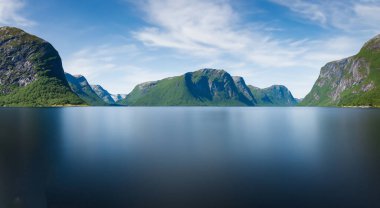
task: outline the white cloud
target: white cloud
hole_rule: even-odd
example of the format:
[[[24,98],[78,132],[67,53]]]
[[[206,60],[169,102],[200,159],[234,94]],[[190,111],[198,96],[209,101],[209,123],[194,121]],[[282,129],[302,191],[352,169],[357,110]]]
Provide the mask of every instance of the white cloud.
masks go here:
[[[218,0],[210,1],[192,0],[194,1],[178,0],[166,0],[160,1],[148,0],[139,5],[147,16],[147,21],[153,26],[145,28],[134,33],[135,37],[146,45],[154,47],[164,47],[178,50],[180,52],[200,57],[206,57],[214,59],[226,54],[233,56],[241,57],[261,65],[278,66],[285,66],[293,64],[289,60],[299,55],[303,51],[296,47],[292,46],[292,42],[281,42],[273,39],[269,36],[260,32],[252,27],[248,27],[240,24],[239,16],[233,9],[228,1]],[[296,50],[288,50],[283,47],[291,47]],[[277,59],[274,63],[273,59]]]
[[[31,26],[35,24],[34,22],[27,19],[21,14],[22,10],[25,6],[25,3],[21,0],[0,0],[0,24],[5,25],[12,25],[27,26]]]
[[[308,66],[312,64],[318,64],[336,58],[338,54],[339,56],[347,55],[347,49],[352,50],[352,47],[346,47],[346,45],[353,45],[351,39],[349,43],[346,37],[330,37],[332,38],[317,41],[305,40],[284,40],[273,37],[267,30],[263,30],[259,27],[249,26],[245,25],[236,11],[231,6],[230,2],[225,0],[204,1],[198,0],[189,1],[183,0],[165,0],[161,1],[147,0],[140,6],[147,16],[147,20],[152,26],[145,28],[134,33],[136,38],[148,46],[155,47],[162,47],[174,49],[178,52],[190,55],[214,60],[224,56],[232,57],[264,68],[277,68],[297,66]],[[302,9],[306,14],[313,13],[312,19],[322,23],[326,22],[326,18],[317,5],[306,4],[301,1],[296,1],[297,9]],[[313,60],[309,58],[310,54],[314,54],[318,55],[320,52],[325,58],[322,60]],[[326,51],[325,43],[332,43],[334,46],[331,51]],[[285,0],[275,0],[278,1],[287,1]]]
[[[118,94],[129,93],[134,87],[134,86],[143,82],[157,80],[161,79],[167,76],[173,76],[173,74],[152,70],[148,67],[144,67],[142,63],[144,63],[155,60],[142,54],[135,45],[126,44],[124,45],[105,45],[85,48],[71,55],[66,61],[64,59],[64,65],[65,71],[74,75],[80,74],[85,76],[90,84],[100,84],[111,93]],[[141,63],[136,65],[136,62]]]
[[[359,32],[363,31],[365,32],[370,31],[375,32],[379,32],[380,28],[378,21],[380,21],[380,1],[376,0],[333,0],[335,1],[327,0],[314,1],[302,0],[269,0],[273,2],[288,8],[292,11],[299,14],[301,17],[317,23],[324,27],[331,27],[344,30],[347,32]]]

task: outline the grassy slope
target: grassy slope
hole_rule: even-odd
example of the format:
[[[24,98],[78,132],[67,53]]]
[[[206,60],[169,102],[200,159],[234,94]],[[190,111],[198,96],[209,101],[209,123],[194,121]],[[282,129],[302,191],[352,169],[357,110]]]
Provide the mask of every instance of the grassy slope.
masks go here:
[[[60,80],[56,78],[39,77],[37,80],[25,87],[15,87],[12,93],[4,96],[0,96],[0,106],[25,106],[29,107],[52,106],[77,105],[84,105],[83,101],[77,96],[69,90],[68,90],[64,83]]]

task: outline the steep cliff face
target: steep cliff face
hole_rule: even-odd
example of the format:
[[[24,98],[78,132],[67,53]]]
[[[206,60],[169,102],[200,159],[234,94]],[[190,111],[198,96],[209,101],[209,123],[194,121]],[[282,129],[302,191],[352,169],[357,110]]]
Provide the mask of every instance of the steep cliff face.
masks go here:
[[[380,106],[380,93],[379,89],[380,79],[380,36],[376,36],[365,44],[358,54],[354,56],[337,61],[331,62],[322,67],[320,74],[310,93],[307,95],[301,103],[301,105],[334,106]]]
[[[0,27],[0,105],[7,106],[39,106],[62,105],[80,105],[85,103],[81,99],[72,92],[65,78],[61,60],[58,53],[51,44],[35,36],[29,34],[17,28],[9,27]]]
[[[93,106],[100,105],[106,105],[106,104],[96,93],[92,88],[85,77],[81,75],[72,75],[68,73],[65,73],[66,77],[67,80],[73,92],[75,93],[89,105],[95,105]]]
[[[250,103],[253,105],[256,105],[257,103],[257,101],[255,97],[249,88],[246,84],[243,78],[238,76],[234,76],[232,77],[237,88],[241,95],[245,97],[248,101]]]
[[[110,93],[101,86],[99,85],[91,85],[91,87],[93,90],[98,96],[99,97],[105,102],[108,104],[115,104],[115,102]]]
[[[168,78],[158,81],[144,83],[136,86],[132,92],[123,100],[119,102],[120,104],[131,105],[239,105],[243,106],[248,105],[254,105],[253,99],[249,100],[244,94],[244,92],[240,92],[233,79],[230,74],[222,70],[212,69],[202,69],[194,72],[190,72],[180,76]]]
[[[223,70],[211,69],[202,69],[194,72],[190,72],[185,74],[185,79],[187,86],[195,97],[201,97],[205,98],[214,102],[224,102],[235,101],[243,104],[244,105],[254,105],[255,103],[250,101],[244,94],[247,87],[243,79],[238,80],[240,87],[243,91],[240,91],[233,78],[230,74]],[[251,98],[253,102],[255,100]]]
[[[295,99],[290,91],[285,86],[281,85],[274,85],[272,86],[267,88],[261,89],[253,86],[249,86],[250,89],[252,93],[257,100],[257,105],[260,106],[294,106],[298,104],[298,103],[297,99]]]

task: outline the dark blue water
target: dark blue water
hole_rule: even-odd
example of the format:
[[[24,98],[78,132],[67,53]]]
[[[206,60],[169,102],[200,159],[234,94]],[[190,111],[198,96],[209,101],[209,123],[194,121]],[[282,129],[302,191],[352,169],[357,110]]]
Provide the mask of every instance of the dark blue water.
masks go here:
[[[45,108],[39,109],[17,108],[0,108],[0,207],[50,207],[54,208],[143,207],[333,207],[380,207],[380,109],[292,108],[133,108],[90,107],[86,108]]]

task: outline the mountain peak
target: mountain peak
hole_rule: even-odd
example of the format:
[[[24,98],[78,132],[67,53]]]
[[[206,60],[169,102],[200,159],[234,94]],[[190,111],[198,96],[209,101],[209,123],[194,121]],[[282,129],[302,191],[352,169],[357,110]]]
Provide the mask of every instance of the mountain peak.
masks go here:
[[[193,72],[195,73],[199,72],[206,75],[211,74],[222,74],[227,73],[227,72],[221,69],[206,68],[202,68],[204,69],[201,69],[197,71]]]
[[[378,35],[377,35],[365,43],[362,49],[363,51],[363,49],[370,50],[380,50],[380,34]]]
[[[249,87],[254,95],[258,101],[258,105],[265,106],[293,106],[298,104],[298,101],[294,98],[292,94],[288,89],[288,88],[282,85],[273,85],[269,87],[262,89],[249,85]]]
[[[2,26],[4,27],[0,27],[0,32],[5,33],[14,33],[12,34],[17,33],[27,33],[21,29],[14,27],[6,26]]]
[[[77,75],[71,75],[74,76],[76,78],[84,78],[84,76],[79,74],[75,74]]]
[[[273,85],[268,88],[270,89],[277,89],[288,90],[288,88],[283,85]]]
[[[237,76],[232,76],[233,80],[236,82],[244,82],[244,81],[243,77]]]

